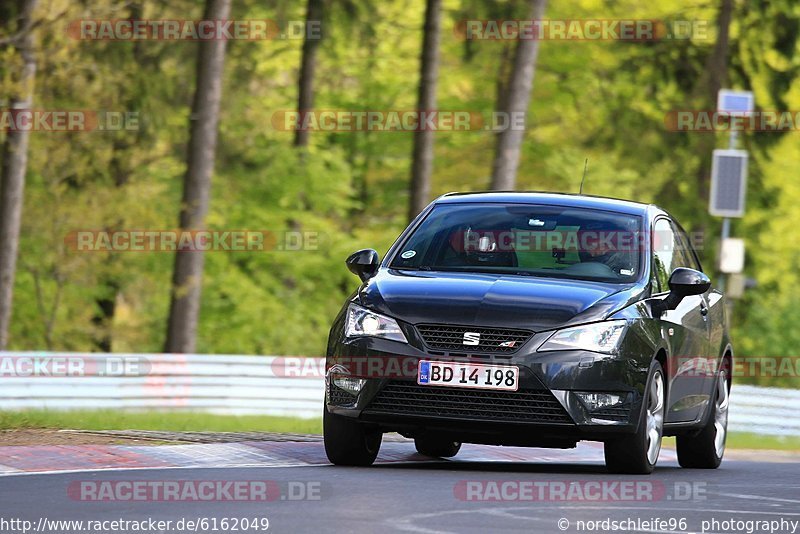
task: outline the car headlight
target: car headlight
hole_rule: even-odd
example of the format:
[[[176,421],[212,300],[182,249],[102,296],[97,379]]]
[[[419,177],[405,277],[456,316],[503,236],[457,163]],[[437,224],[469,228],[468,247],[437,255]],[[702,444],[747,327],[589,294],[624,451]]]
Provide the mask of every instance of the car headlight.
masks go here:
[[[371,311],[355,304],[351,303],[348,308],[345,332],[345,337],[350,338],[364,336],[379,337],[407,343],[407,340],[396,321],[391,318]]]
[[[582,350],[607,354],[614,353],[617,349],[621,340],[627,324],[626,320],[615,320],[574,327],[557,331],[537,350],[540,352],[566,350]]]

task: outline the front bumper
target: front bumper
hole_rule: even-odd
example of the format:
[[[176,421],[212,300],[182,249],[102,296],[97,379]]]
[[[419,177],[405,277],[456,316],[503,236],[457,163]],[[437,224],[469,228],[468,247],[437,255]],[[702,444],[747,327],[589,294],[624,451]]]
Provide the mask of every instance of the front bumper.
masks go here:
[[[408,344],[369,337],[331,342],[326,365],[329,379],[332,372],[366,378],[359,394],[354,395],[337,387],[330,379],[326,380],[326,406],[331,413],[354,418],[387,431],[396,431],[408,436],[431,432],[446,434],[464,442],[513,445],[570,446],[581,440],[606,440],[616,435],[636,432],[642,410],[642,398],[650,362],[645,348],[637,345],[637,336],[626,336],[619,354],[612,356],[577,351],[535,352],[550,333],[535,335],[515,353],[489,356],[447,353],[426,350],[412,338]],[[416,385],[417,362],[421,359],[519,366],[519,391],[510,392]],[[625,401],[622,405],[590,412],[573,392],[578,391],[623,393]]]

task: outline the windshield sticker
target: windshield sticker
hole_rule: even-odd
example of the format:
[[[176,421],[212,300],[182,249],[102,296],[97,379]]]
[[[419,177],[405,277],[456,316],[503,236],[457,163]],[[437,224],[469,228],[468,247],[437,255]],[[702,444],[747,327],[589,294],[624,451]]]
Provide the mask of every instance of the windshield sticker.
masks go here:
[[[416,251],[414,250],[410,250],[406,251],[401,254],[401,258],[405,259],[409,259],[414,257],[416,255]]]

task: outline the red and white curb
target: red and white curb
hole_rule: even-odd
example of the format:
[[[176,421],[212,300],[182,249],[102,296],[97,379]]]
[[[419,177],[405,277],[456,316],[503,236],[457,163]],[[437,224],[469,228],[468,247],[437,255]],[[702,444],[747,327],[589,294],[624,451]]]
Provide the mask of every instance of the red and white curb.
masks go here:
[[[251,441],[253,442],[146,446],[114,445],[5,446],[0,447],[0,476],[41,473],[74,472],[129,469],[218,468],[253,467],[289,467],[329,465],[322,442],[291,442]],[[454,462],[587,463],[603,465],[603,445],[595,443],[581,443],[576,449],[555,450],[515,447],[500,447],[468,444],[463,446],[458,456],[447,461]],[[419,455],[411,442],[383,442],[376,464],[443,461]],[[663,449],[659,462],[670,462],[676,459],[674,451]]]

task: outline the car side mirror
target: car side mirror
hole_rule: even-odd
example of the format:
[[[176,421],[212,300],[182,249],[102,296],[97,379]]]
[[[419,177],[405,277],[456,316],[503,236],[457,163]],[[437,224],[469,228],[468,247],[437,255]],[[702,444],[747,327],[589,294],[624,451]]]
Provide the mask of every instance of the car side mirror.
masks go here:
[[[674,310],[684,298],[688,296],[704,294],[711,288],[711,282],[707,275],[699,271],[692,269],[683,267],[679,267],[673,271],[668,281],[670,292],[664,301],[667,310]]]
[[[376,275],[379,267],[379,255],[374,249],[363,249],[352,254],[347,258],[346,263],[349,270],[360,278],[364,282]]]

